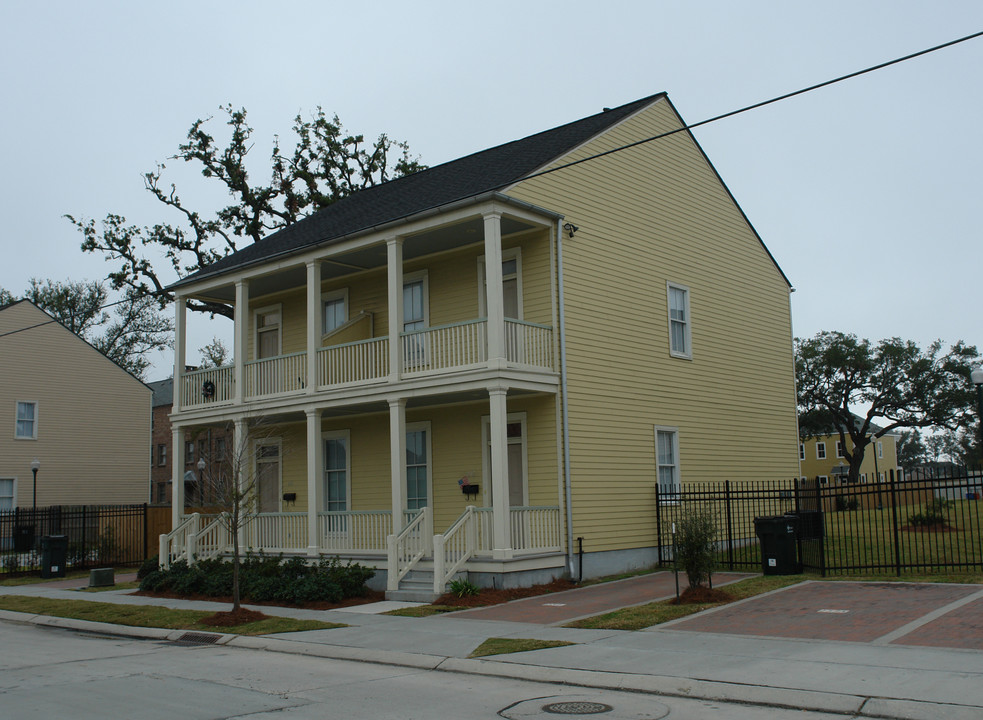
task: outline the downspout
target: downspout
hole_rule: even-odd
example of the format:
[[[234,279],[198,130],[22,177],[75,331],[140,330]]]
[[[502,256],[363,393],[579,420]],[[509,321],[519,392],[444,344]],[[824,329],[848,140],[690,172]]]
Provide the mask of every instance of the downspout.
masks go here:
[[[572,498],[570,458],[569,420],[568,401],[565,332],[564,280],[563,269],[562,242],[562,219],[558,219],[556,223],[557,264],[558,274],[558,320],[561,394],[564,477],[565,486],[568,572],[573,576],[574,564],[572,514]]]

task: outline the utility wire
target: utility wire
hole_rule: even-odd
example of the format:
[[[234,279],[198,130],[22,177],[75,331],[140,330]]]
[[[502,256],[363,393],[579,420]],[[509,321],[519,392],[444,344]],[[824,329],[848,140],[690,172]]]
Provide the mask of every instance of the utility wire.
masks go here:
[[[0,338],[55,323],[62,324],[60,320],[53,318],[51,320],[45,321],[34,325],[5,332],[0,334]],[[130,301],[130,298],[125,298],[106,304],[94,309],[93,313],[98,312],[104,309]],[[152,293],[144,297],[150,297],[158,293]],[[47,311],[39,307],[42,311],[47,313]],[[23,298],[29,301],[31,301],[27,298]]]
[[[983,37],[983,30],[972,34],[835,78],[715,116],[695,123],[687,124],[675,129],[621,146],[552,168],[525,176],[519,181],[524,181],[542,176],[674,135],[681,132],[690,130],[776,103],[904,62],[971,40]],[[54,319],[42,323],[0,334],[0,338],[60,321]],[[128,300],[124,299],[98,307],[97,311],[120,304]],[[516,180],[499,186],[488,188],[483,192],[494,190],[513,184]]]

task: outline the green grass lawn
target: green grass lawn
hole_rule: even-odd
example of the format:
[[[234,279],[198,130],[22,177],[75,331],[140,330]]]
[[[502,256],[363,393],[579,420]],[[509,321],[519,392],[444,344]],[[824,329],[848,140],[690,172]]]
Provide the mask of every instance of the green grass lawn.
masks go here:
[[[343,624],[275,617],[241,625],[217,628],[204,624],[201,620],[215,613],[204,611],[180,610],[144,605],[124,605],[83,600],[69,600],[9,595],[1,595],[0,600],[0,609],[33,614],[54,616],[129,626],[171,629],[181,629],[243,635],[260,635],[345,627]]]
[[[573,645],[577,643],[562,641],[551,641],[532,639],[506,638],[488,638],[468,656],[473,658],[512,653],[529,651],[541,649]]]

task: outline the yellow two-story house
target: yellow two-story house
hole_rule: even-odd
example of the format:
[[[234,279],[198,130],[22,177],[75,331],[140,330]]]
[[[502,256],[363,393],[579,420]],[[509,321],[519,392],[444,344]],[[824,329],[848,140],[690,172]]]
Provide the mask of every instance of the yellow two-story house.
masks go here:
[[[577,571],[588,577],[651,565],[657,559],[656,485],[667,499],[681,481],[791,479],[799,475],[789,283],[664,93],[659,94],[358,192],[176,283],[174,446],[188,429],[233,426],[237,447],[249,448],[242,474],[255,478],[260,515],[242,532],[247,547],[312,557],[337,554],[377,567],[392,597],[434,595],[459,572],[480,585],[519,586]],[[191,298],[234,306],[234,365],[185,373],[186,302]],[[182,478],[174,477],[173,533],[162,538],[163,559],[223,552],[229,541],[216,526],[183,514]]]

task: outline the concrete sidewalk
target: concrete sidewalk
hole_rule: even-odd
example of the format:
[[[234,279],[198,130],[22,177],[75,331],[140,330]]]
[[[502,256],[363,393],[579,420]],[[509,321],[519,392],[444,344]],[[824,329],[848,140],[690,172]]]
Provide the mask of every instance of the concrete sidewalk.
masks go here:
[[[757,635],[767,618],[816,615],[832,625],[850,614],[803,611],[807,598],[820,598],[826,609],[845,610],[850,594],[865,601],[880,589],[894,593],[892,605],[908,590],[912,597],[924,598],[935,587],[945,590],[917,621],[905,610],[899,619],[908,634],[983,602],[983,588],[977,586],[931,586],[886,583],[808,582],[640,632],[571,629],[550,624],[483,619],[473,612],[410,618],[373,614],[371,606],[327,611],[251,606],[268,614],[346,623],[350,627],[261,637],[220,636],[219,643],[261,650],[355,660],[455,672],[505,676],[603,689],[615,689],[886,718],[977,720],[983,716],[983,654],[975,650],[900,644],[896,626],[884,626],[886,634],[858,641]],[[92,593],[36,585],[0,588],[2,593],[211,610],[228,609],[228,604],[139,597],[122,590]],[[172,641],[182,637],[183,631],[149,630],[3,612],[0,619]],[[477,659],[466,657],[488,637],[532,638],[576,643],[565,647]],[[610,593],[624,601],[625,587],[613,582]],[[757,618],[756,624],[744,624],[741,618]],[[655,574],[649,584],[665,583]],[[545,604],[556,595],[537,598]],[[713,632],[699,626],[717,624]]]

